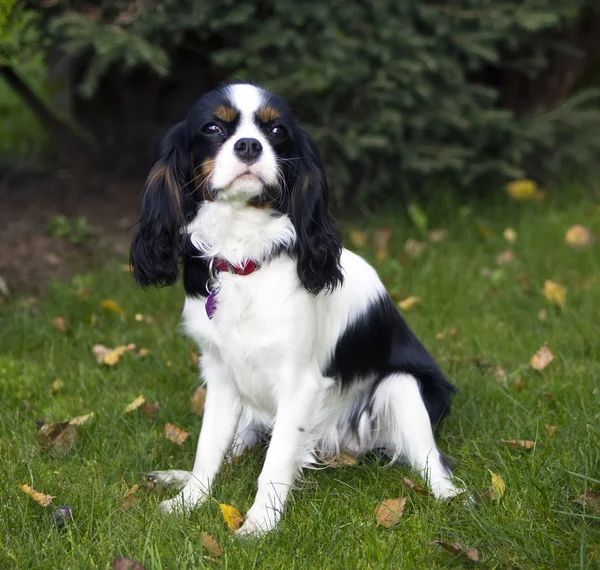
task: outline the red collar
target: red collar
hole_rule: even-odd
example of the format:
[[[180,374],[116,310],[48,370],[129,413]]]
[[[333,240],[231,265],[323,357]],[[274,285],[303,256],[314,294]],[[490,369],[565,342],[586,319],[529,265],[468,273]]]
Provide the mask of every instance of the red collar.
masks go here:
[[[209,264],[209,267],[217,271],[223,271],[242,276],[248,275],[259,269],[260,269],[260,264],[255,262],[252,260],[247,260],[241,265],[234,265],[221,258],[213,258]]]

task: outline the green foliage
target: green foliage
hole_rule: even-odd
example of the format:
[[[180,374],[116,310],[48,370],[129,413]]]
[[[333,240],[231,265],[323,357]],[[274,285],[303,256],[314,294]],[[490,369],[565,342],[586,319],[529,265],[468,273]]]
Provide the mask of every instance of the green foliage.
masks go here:
[[[124,73],[141,65],[164,77],[170,73],[170,58],[176,49],[193,50],[204,56],[209,55],[214,66],[236,77],[253,79],[285,97],[307,125],[327,159],[328,174],[337,197],[385,197],[400,191],[419,191],[443,180],[452,184],[483,186],[525,176],[548,180],[564,169],[588,176],[600,149],[600,116],[597,92],[585,93],[552,110],[531,106],[519,113],[503,104],[503,93],[516,78],[533,88],[555,52],[575,53],[566,33],[593,0],[574,0],[558,4],[551,0],[464,0],[460,2],[336,0],[330,2],[285,0],[258,3],[254,0],[167,0],[159,5],[147,2],[106,0],[100,3],[62,2],[48,21],[51,34],[68,50],[88,63],[80,88],[89,97],[109,70]]]
[[[85,243],[89,238],[91,234],[91,228],[86,217],[82,216],[77,216],[71,219],[61,215],[57,215],[51,217],[48,223],[47,230],[48,235],[55,238],[68,240],[75,245],[80,245]]]

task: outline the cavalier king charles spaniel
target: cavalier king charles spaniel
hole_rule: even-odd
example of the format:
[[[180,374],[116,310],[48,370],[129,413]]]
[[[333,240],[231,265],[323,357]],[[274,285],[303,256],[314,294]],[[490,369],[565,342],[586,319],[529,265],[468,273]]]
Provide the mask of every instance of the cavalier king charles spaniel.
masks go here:
[[[405,460],[424,477],[436,498],[456,495],[449,463],[436,447],[432,428],[448,413],[453,388],[397,310],[374,269],[364,259],[342,247],[340,236],[328,206],[327,182],[316,147],[279,97],[251,83],[234,83],[208,93],[198,100],[185,119],[171,128],[158,147],[156,161],[146,181],[138,229],[131,246],[131,262],[135,279],[142,287],[173,285],[181,275],[185,292],[183,315],[185,330],[201,347],[200,371],[207,390],[205,410],[192,472],[176,470],[152,472],[157,480],[180,487],[179,495],[160,504],[163,512],[188,511],[204,502],[222,463],[241,454],[267,434],[270,439],[255,498],[238,533],[244,535],[262,534],[276,526],[294,481],[303,468],[341,451],[356,455],[381,450],[394,461]]]

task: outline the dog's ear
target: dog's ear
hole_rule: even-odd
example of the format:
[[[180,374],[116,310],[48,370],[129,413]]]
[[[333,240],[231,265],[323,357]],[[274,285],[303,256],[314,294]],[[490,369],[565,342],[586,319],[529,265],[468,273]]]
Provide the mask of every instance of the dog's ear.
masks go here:
[[[130,257],[134,277],[140,285],[160,287],[175,284],[179,275],[178,264],[180,240],[180,231],[184,218],[184,205],[182,201],[187,200],[185,187],[191,179],[191,169],[187,129],[187,125],[184,120],[171,128],[159,144],[156,161],[149,174],[145,184],[138,230],[132,241]]]
[[[298,126],[295,135],[295,157],[288,185],[290,190],[289,203],[289,213],[297,234],[296,250],[298,275],[305,288],[314,295],[325,289],[332,291],[344,281],[340,265],[341,239],[334,220],[329,210],[327,180],[316,147],[304,130]]]

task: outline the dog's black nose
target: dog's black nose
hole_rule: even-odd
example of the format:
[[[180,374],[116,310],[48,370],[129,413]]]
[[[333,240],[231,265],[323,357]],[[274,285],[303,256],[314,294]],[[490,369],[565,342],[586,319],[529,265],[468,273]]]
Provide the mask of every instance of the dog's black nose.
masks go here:
[[[255,161],[261,153],[263,148],[261,144],[257,139],[251,138],[242,138],[235,142],[234,147],[235,154],[244,162],[249,164]]]

